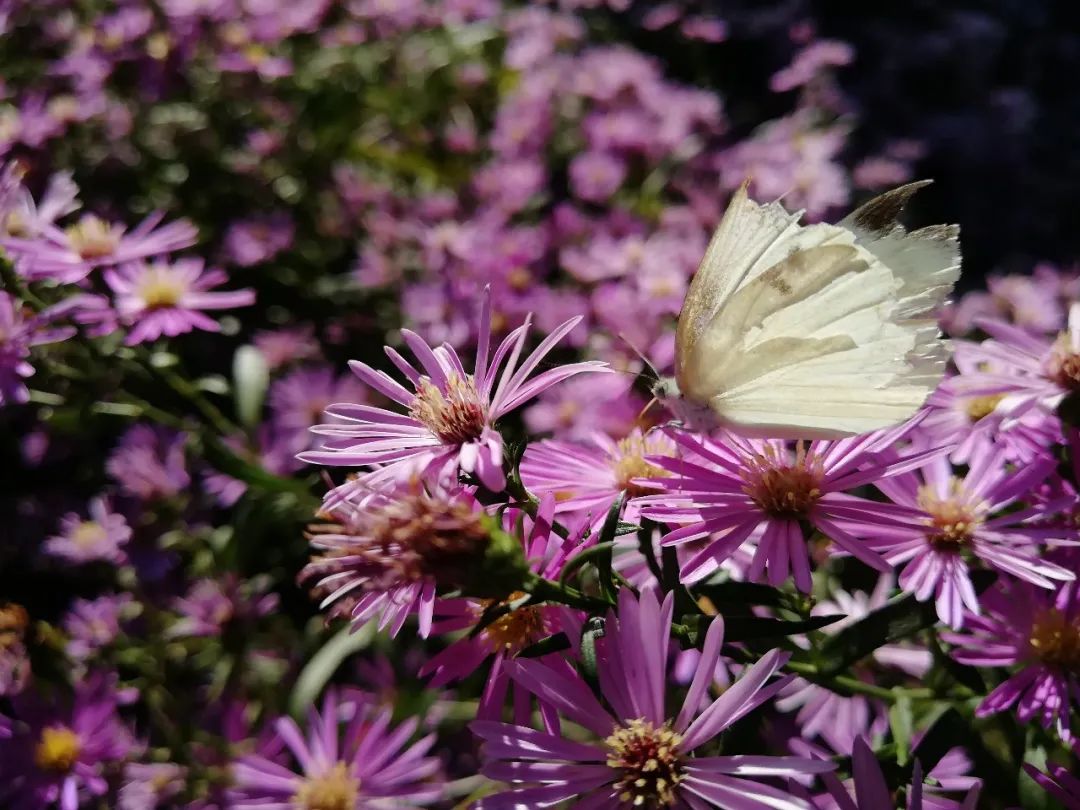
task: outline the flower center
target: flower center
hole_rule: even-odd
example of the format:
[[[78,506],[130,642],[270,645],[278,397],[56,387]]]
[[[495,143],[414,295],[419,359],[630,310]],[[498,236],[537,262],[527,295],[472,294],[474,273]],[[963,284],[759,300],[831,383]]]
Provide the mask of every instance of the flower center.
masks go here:
[[[1033,623],[1029,640],[1029,644],[1034,655],[1045,665],[1074,673],[1080,673],[1080,617],[1070,619],[1058,610],[1052,608],[1041,613]]]
[[[918,490],[917,505],[928,514],[924,521],[928,526],[926,533],[927,542],[937,551],[958,553],[973,541],[975,534],[982,522],[983,505],[964,490],[962,481],[954,477],[949,483],[949,494],[943,498],[938,496],[933,486],[925,485]]]
[[[1060,386],[1068,391],[1080,391],[1080,353],[1072,350],[1071,342],[1068,334],[1060,334],[1049,356],[1047,367],[1047,376]]]
[[[823,472],[820,460],[806,452],[804,445],[800,442],[797,447],[794,462],[784,458],[774,445],[767,445],[763,452],[745,457],[746,464],[741,473],[745,483],[744,492],[771,517],[791,519],[804,518],[822,495],[821,487]]]
[[[347,764],[340,761],[321,775],[306,779],[295,795],[293,801],[304,810],[352,810],[356,807],[359,794],[360,780],[353,776]]]
[[[71,535],[71,539],[74,544],[81,548],[91,548],[104,542],[107,538],[104,527],[96,521],[82,521],[74,530]]]
[[[607,766],[621,772],[615,784],[621,801],[635,807],[656,808],[673,806],[677,801],[676,787],[684,777],[680,747],[683,739],[681,735],[673,731],[668,723],[657,728],[643,719],[637,719],[617,729],[604,741],[608,748]]]
[[[3,229],[9,237],[24,237],[29,235],[29,229],[25,218],[22,212],[17,209],[9,212],[4,221]]]
[[[675,456],[676,452],[675,444],[670,438],[659,433],[643,437],[640,431],[636,430],[618,443],[618,455],[614,461],[613,470],[616,486],[626,493],[627,497],[635,497],[647,494],[652,491],[646,487],[633,483],[634,479],[667,477],[669,473],[664,469],[649,463],[644,458],[649,455]]]
[[[29,623],[29,616],[26,610],[20,605],[12,603],[0,603],[0,650],[16,646],[21,643]]]
[[[425,425],[443,442],[449,444],[462,444],[480,437],[486,423],[486,414],[471,375],[463,378],[453,373],[448,379],[445,390],[441,390],[425,377],[417,385],[417,392],[410,409],[410,415]]]
[[[101,258],[113,255],[119,245],[121,230],[93,215],[84,215],[77,223],[68,227],[65,231],[70,247],[82,258],[88,260]]]
[[[1000,402],[1004,398],[1004,394],[997,394],[974,397],[966,401],[966,412],[972,422],[977,422],[992,413]]]
[[[500,616],[484,629],[484,635],[494,653],[504,651],[515,654],[529,644],[538,640],[544,635],[546,628],[545,617],[540,606],[524,606],[510,611]],[[502,604],[512,603],[524,597],[524,592],[518,591],[511,594]]]
[[[77,759],[81,750],[81,743],[77,734],[69,728],[62,726],[54,726],[43,729],[38,743],[34,751],[34,762],[41,770],[58,773],[66,773],[70,771]]]
[[[157,309],[175,307],[187,291],[187,284],[166,266],[156,265],[148,268],[138,285],[137,293],[147,309]]]

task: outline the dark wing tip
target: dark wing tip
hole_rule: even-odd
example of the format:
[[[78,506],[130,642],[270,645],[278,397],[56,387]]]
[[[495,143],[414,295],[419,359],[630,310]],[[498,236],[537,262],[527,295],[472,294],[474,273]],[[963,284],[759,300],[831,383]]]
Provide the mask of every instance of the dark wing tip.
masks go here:
[[[927,179],[912,182],[888,191],[872,199],[851,213],[845,220],[863,230],[874,233],[890,231],[896,224],[897,218],[911,197],[920,189],[931,184],[932,180]]]

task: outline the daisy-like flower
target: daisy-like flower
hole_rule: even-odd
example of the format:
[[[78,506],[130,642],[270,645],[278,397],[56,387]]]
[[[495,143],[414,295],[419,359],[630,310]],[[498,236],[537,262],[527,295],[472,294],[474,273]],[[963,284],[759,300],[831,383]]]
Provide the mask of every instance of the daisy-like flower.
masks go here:
[[[554,493],[557,514],[572,513],[588,519],[590,523],[602,522],[616,499],[622,494],[630,498],[623,518],[634,521],[637,511],[635,498],[654,491],[637,483],[638,479],[660,478],[668,475],[665,470],[645,460],[653,456],[677,456],[679,449],[673,439],[661,430],[644,433],[637,427],[628,436],[617,441],[603,433],[593,433],[590,444],[553,440],[547,440],[530,444],[524,454],[520,467],[521,478],[526,488],[535,493]]]
[[[92,214],[84,214],[74,223],[62,229],[54,224],[40,221],[40,230],[33,238],[9,237],[0,241],[4,248],[15,256],[21,273],[32,279],[49,279],[66,283],[76,282],[84,278],[95,268],[116,265],[174,252],[192,246],[197,238],[197,230],[189,221],[182,220],[159,226],[165,214],[158,212],[149,216],[129,232],[123,225],[106,221]]]
[[[466,677],[492,658],[477,714],[480,719],[499,718],[511,684],[504,664],[530,645],[563,631],[571,640],[581,637],[582,613],[563,606],[528,604],[525,592],[514,592],[502,600],[482,600],[459,598],[442,599],[437,606],[433,631],[438,634],[453,633],[475,627],[487,609],[502,608],[501,614],[477,633],[468,633],[431,658],[420,670],[420,675],[432,675],[430,686],[436,688]],[[525,539],[524,552],[532,570],[547,579],[556,579],[569,554],[581,547],[576,537],[562,538],[551,529],[555,502],[550,492],[542,499]],[[529,700],[514,700],[514,706],[521,722],[527,723],[531,706]],[[514,510],[508,510],[503,521],[512,525],[518,518]]]
[[[388,346],[385,353],[408,380],[412,392],[388,375],[356,360],[349,363],[354,373],[374,390],[406,408],[406,414],[368,405],[340,404],[329,407],[326,412],[344,423],[316,426],[312,431],[327,437],[323,448],[300,455],[304,461],[333,466],[357,466],[409,462],[440,470],[449,466],[474,475],[488,490],[501,491],[505,486],[502,439],[494,425],[500,418],[553,385],[586,371],[607,371],[606,364],[594,360],[551,368],[530,380],[529,376],[556,344],[578,324],[582,317],[571,318],[553,331],[525,360],[519,362],[528,335],[531,318],[510,333],[489,358],[492,311],[490,293],[485,291],[481,312],[478,353],[473,374],[467,373],[456,351],[446,343],[434,349],[408,329],[401,333],[420,364],[419,370]]]
[[[35,316],[25,314],[17,299],[0,290],[0,407],[14,403],[26,403],[29,399],[29,391],[23,381],[36,373],[29,361],[31,347],[65,340],[75,334],[75,329],[70,327],[50,327],[50,323],[58,312],[53,308]]]
[[[10,801],[4,806],[26,810],[57,805],[63,810],[75,810],[92,797],[103,796],[109,788],[105,770],[112,764],[118,764],[134,746],[131,737],[117,715],[119,696],[114,684],[96,672],[78,683],[71,706],[66,708],[57,706],[55,701],[43,702],[25,692],[14,701],[15,716],[10,722],[11,734],[9,739],[0,741],[0,798]]]
[[[172,607],[179,615],[179,620],[166,630],[166,635],[171,638],[221,636],[229,627],[249,632],[258,619],[274,612],[280,603],[278,594],[269,590],[270,586],[265,576],[244,580],[231,573],[216,579],[204,579],[196,581],[185,596],[176,598]]]
[[[324,421],[326,409],[334,403],[345,402],[362,402],[366,395],[366,388],[352,375],[337,376],[331,368],[324,366],[310,366],[295,369],[275,381],[270,388],[269,403],[277,424],[289,445],[297,452],[307,449],[312,443],[311,427]]]
[[[197,329],[215,332],[221,330],[217,322],[205,315],[202,310],[230,309],[254,304],[255,290],[212,291],[228,279],[222,270],[205,270],[203,260],[196,258],[183,258],[171,262],[129,263],[105,271],[104,278],[115,297],[116,310],[123,321],[132,327],[125,342],[131,345],[155,339],[163,335],[173,337]]]
[[[986,716],[1014,708],[1022,723],[1037,719],[1045,728],[1055,726],[1061,736],[1068,736],[1070,707],[1080,703],[1080,602],[1076,582],[1063,586],[1055,593],[1037,589],[1025,582],[1004,579],[982,596],[983,614],[966,617],[967,632],[943,634],[943,638],[957,647],[952,656],[962,663],[982,667],[1020,667],[1017,671],[983,699],[976,711],[977,716]]]
[[[1053,763],[1048,763],[1046,772],[1040,771],[1028,762],[1023,765],[1025,772],[1051,796],[1062,804],[1065,810],[1080,810],[1080,743],[1073,743],[1074,754],[1078,761],[1077,767],[1071,768],[1067,766]]]
[[[1019,327],[995,319],[979,319],[977,325],[992,337],[979,343],[961,341],[956,344],[956,353],[961,362],[986,363],[991,370],[973,372],[954,379],[948,384],[966,395],[1002,396],[996,409],[1007,417],[1005,424],[1034,409],[1049,416],[1065,396],[1080,390],[1080,301],[1070,306],[1067,329],[1052,339],[1041,337]]]
[[[641,499],[641,514],[658,522],[680,526],[662,539],[665,546],[704,540],[703,548],[682,566],[682,581],[692,583],[709,574],[759,531],[755,555],[746,576],[749,580],[764,580],[777,587],[792,574],[797,588],[808,593],[813,583],[802,523],[809,523],[830,538],[835,545],[878,571],[889,572],[891,566],[869,547],[865,539],[904,516],[899,507],[846,494],[846,490],[898,474],[944,451],[935,449],[898,453],[892,448],[915,428],[917,419],[896,428],[835,441],[820,440],[791,449],[787,443],[775,440],[751,440],[729,434],[713,440],[678,431],[671,434],[687,455],[699,459],[651,457],[648,462],[665,470],[669,475],[653,482],[659,493]]]
[[[234,785],[228,806],[235,808],[334,810],[363,807],[375,810],[421,806],[439,798],[442,792],[439,759],[427,755],[436,738],[433,733],[413,743],[408,742],[418,727],[416,716],[392,728],[390,708],[376,709],[359,699],[350,699],[331,690],[324,699],[321,713],[313,707],[308,714],[307,736],[289,716],[275,720],[273,737],[261,746],[262,752],[243,756],[232,767]],[[276,753],[283,747],[293,756],[287,765]]]
[[[899,578],[900,589],[914,593],[919,601],[935,600],[938,617],[957,630],[962,627],[966,610],[979,614],[979,601],[970,579],[970,558],[1044,588],[1054,588],[1058,583],[1075,579],[1074,573],[1039,556],[1039,543],[1057,532],[1032,524],[1073,504],[1068,495],[1055,502],[1013,511],[1005,511],[1045,479],[1055,468],[1054,458],[1044,455],[1013,471],[1005,463],[1006,448],[984,444],[973,451],[968,472],[962,479],[955,476],[946,458],[932,458],[920,469],[874,483],[896,503],[911,509],[916,518],[913,525],[905,523],[880,528],[874,543],[892,565],[906,564]]]
[[[425,481],[415,477],[371,489],[372,474],[356,480],[358,496],[345,500],[329,497],[321,516],[326,522],[308,527],[311,546],[320,553],[301,571],[300,580],[314,580],[313,593],[322,598],[320,608],[332,606],[330,617],[349,616],[356,627],[375,617],[381,629],[388,627],[392,636],[397,634],[410,614],[418,614],[420,635],[430,634],[437,592],[476,583],[488,587],[501,598],[520,588],[525,565],[520,542],[504,533],[476,499],[471,489],[443,481]]]
[[[971,766],[960,749],[954,749],[947,753],[927,776],[933,781],[924,781],[922,766],[916,758],[912,783],[904,789],[904,803],[897,805],[898,796],[890,789],[877,759],[864,738],[860,737],[854,741],[852,753],[852,778],[846,786],[833,773],[824,773],[823,779],[827,792],[815,798],[813,806],[818,810],[890,810],[899,807],[909,810],[976,810],[982,780],[964,775]],[[941,792],[966,792],[961,802],[953,800]]]
[[[708,700],[724,634],[722,618],[714,619],[707,632],[702,655],[678,714],[672,718],[664,706],[673,600],[670,593],[661,605],[650,589],[637,598],[627,588],[619,593],[619,612],[608,614],[603,637],[596,641],[596,661],[601,697],[566,662],[556,665],[525,658],[507,662],[509,676],[592,735],[589,741],[572,741],[557,733],[490,721],[475,721],[470,728],[484,741],[482,774],[512,784],[512,789],[482,799],[476,806],[485,810],[552,806],[576,798],[575,807],[604,808],[639,807],[726,808],[730,810],[804,810],[811,805],[778,789],[752,780],[752,776],[781,777],[832,771],[832,763],[802,758],[749,755],[695,756],[693,752],[772,697],[789,679],[768,682],[789,656],[774,649],[748,669],[715,700]]]
[[[48,555],[77,563],[83,563],[98,560],[121,562],[127,558],[122,548],[131,539],[132,531],[124,517],[111,511],[107,499],[100,497],[90,501],[87,518],[75,513],[69,513],[60,520],[60,533],[46,540],[42,548]]]
[[[106,470],[110,476],[118,482],[125,493],[143,500],[171,497],[184,490],[190,484],[190,477],[186,470],[184,449],[187,441],[186,434],[139,424],[129,428],[107,460]]]
[[[52,176],[39,202],[35,202],[29,190],[20,185],[11,207],[0,224],[0,234],[10,237],[25,238],[35,238],[44,227],[52,225],[56,220],[80,208],[77,200],[78,190],[69,173],[63,172]]]

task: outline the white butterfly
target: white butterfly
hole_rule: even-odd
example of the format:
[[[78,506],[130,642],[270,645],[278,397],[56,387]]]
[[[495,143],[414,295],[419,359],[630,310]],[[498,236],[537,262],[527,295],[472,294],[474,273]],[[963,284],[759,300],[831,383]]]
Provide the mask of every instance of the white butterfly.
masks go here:
[[[687,295],[679,319],[676,338],[675,377],[659,381],[654,392],[685,425],[703,430],[723,425],[745,435],[785,438],[825,438],[857,434],[896,424],[912,416],[942,379],[948,355],[933,312],[950,292],[961,270],[957,226],[932,226],[908,232],[895,219],[914,192],[931,181],[920,181],[901,186],[869,201],[837,224],[799,225],[802,212],[789,213],[777,202],[762,206],[749,199],[745,184],[736,192],[710,242]]]

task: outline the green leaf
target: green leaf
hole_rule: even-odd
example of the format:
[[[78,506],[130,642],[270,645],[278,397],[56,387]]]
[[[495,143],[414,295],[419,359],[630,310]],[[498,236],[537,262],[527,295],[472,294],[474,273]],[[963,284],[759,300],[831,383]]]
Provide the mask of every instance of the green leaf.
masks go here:
[[[843,614],[812,617],[806,620],[789,621],[764,617],[748,616],[724,616],[724,643],[730,643],[800,634],[810,632],[846,618]],[[689,632],[690,641],[695,644],[700,644],[713,617],[697,615],[687,615],[679,619],[683,629]]]
[[[269,384],[269,369],[263,354],[253,346],[246,345],[240,347],[236,352],[233,359],[233,382],[236,412],[242,424],[251,428],[259,423],[264,400]]]
[[[937,617],[933,602],[918,602],[913,595],[901,595],[893,599],[861,620],[845,628],[826,641],[822,647],[818,667],[824,675],[836,674],[847,670],[851,665],[864,658],[883,646],[909,637],[935,624]]]
[[[914,724],[911,700],[906,694],[901,693],[889,709],[889,722],[896,748],[896,758],[900,766],[908,765]]]
[[[525,648],[518,653],[518,657],[527,658],[538,657],[563,650],[570,649],[571,645],[570,641],[565,633],[560,632]]]
[[[353,632],[351,625],[344,627],[328,640],[311,658],[301,671],[296,681],[289,699],[289,711],[295,716],[301,715],[308,707],[312,705],[344,660],[349,656],[369,646],[376,633],[375,622],[369,622]]]
[[[723,612],[722,605],[759,605],[777,607],[786,604],[785,594],[776,588],[756,583],[732,581],[722,583],[700,586],[696,586],[692,589],[695,594],[706,597]]]

